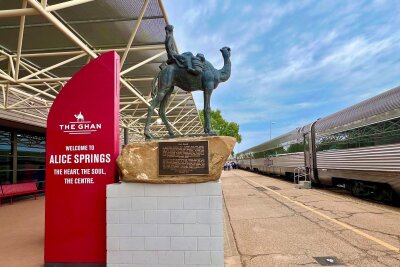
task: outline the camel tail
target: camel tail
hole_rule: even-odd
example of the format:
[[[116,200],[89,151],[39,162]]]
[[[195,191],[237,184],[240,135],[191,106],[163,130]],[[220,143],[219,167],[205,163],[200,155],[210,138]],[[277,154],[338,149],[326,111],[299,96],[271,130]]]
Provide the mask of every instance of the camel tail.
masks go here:
[[[152,81],[152,87],[151,96],[154,100],[155,95],[156,96],[158,92],[158,87],[159,87],[157,83],[158,79],[159,79],[160,73],[158,73],[158,74]]]

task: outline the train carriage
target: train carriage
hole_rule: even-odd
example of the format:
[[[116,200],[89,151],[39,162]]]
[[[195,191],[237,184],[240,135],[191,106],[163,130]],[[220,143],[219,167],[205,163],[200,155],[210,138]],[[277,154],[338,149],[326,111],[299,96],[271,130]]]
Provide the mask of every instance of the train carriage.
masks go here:
[[[301,129],[299,128],[274,139],[242,152],[238,156],[238,163],[240,168],[264,173],[280,175],[291,175],[295,167],[304,166],[303,137]]]
[[[237,154],[243,161],[238,161],[241,168],[272,174],[292,176],[296,167],[304,167],[314,183],[329,185],[343,185],[355,195],[360,196],[372,196],[378,199],[389,200],[400,195],[400,86],[309,124]]]
[[[349,188],[353,194],[362,196],[382,194],[382,197],[390,197],[391,189],[400,193],[400,86],[355,105],[319,120],[315,124],[315,148],[316,152],[315,167],[319,182],[333,185],[342,184]]]

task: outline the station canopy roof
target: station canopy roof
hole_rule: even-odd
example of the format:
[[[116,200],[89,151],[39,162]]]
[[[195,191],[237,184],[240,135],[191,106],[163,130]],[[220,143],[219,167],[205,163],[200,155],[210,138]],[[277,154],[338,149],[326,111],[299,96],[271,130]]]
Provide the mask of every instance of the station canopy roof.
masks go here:
[[[82,67],[94,58],[107,51],[114,50],[121,56],[121,96],[120,100],[121,128],[128,128],[130,140],[143,140],[143,130],[148,106],[151,99],[151,87],[152,81],[159,71],[159,65],[167,59],[164,43],[165,35],[164,27],[169,23],[161,0],[71,0],[67,1],[51,0],[0,0],[0,119],[16,121],[45,128],[49,110],[58,93],[70,78]],[[202,132],[202,127],[192,95],[175,88],[166,109],[167,116],[177,134],[193,134]],[[160,124],[156,112],[152,119],[152,132],[157,135],[166,135],[167,131],[163,124]]]

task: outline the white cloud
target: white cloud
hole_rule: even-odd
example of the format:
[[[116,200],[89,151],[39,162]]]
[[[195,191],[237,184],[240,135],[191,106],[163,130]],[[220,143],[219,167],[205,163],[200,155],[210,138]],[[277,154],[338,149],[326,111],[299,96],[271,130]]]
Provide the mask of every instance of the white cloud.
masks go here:
[[[387,4],[387,0],[374,0],[373,3],[374,6],[377,7],[381,7]]]
[[[203,20],[215,14],[216,11],[218,6],[218,1],[216,0],[204,0],[196,4],[192,0],[192,4],[188,5],[183,5],[181,4],[177,6],[180,10],[180,15],[183,15],[183,19],[186,23],[190,24],[185,26],[193,26],[193,24],[197,24],[198,22]],[[191,6],[190,9],[186,7]]]
[[[340,78],[345,80],[351,78],[352,75],[357,74],[355,69],[368,65],[376,67],[379,63],[380,57],[382,53],[388,52],[399,48],[400,34],[394,35],[381,40],[369,40],[362,36],[358,36],[340,45],[333,45],[328,40],[333,41],[336,34],[332,33],[322,40],[314,41],[304,47],[294,46],[289,49],[288,58],[286,64],[277,69],[266,69],[264,73],[257,77],[264,83],[280,83],[301,77],[311,77],[318,76],[319,79],[336,80]],[[329,44],[328,53],[322,49],[324,43]],[[319,53],[327,53],[318,59],[315,55]]]
[[[340,65],[341,68],[344,65],[349,65],[358,64],[367,61],[368,59],[389,48],[393,45],[393,40],[392,36],[383,40],[375,41],[368,42],[364,37],[357,37],[340,47],[335,51],[327,56],[322,60],[320,64],[321,66],[330,65]]]
[[[269,132],[266,131],[268,130],[262,131],[258,130],[260,131],[245,131],[241,132],[242,140],[241,144],[236,144],[235,148],[234,149],[235,153],[238,153],[246,149],[256,145],[258,144],[259,140],[266,140],[269,136]]]
[[[253,6],[249,4],[245,4],[242,10],[243,13],[248,14],[252,12],[253,10]]]
[[[222,8],[222,12],[224,13],[228,11],[230,9],[231,5],[231,0],[224,0],[223,3]]]

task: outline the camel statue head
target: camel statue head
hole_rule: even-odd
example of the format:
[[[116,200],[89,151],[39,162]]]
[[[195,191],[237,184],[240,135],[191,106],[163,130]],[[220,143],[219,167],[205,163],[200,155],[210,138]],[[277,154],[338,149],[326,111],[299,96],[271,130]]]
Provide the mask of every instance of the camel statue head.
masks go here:
[[[228,47],[224,47],[220,49],[221,52],[224,58],[230,58],[231,54],[231,49]]]

